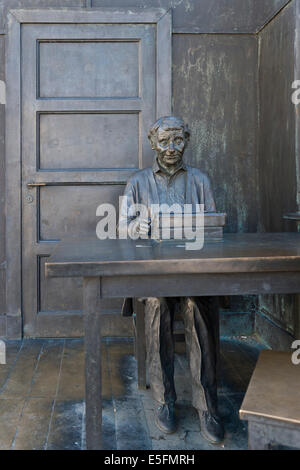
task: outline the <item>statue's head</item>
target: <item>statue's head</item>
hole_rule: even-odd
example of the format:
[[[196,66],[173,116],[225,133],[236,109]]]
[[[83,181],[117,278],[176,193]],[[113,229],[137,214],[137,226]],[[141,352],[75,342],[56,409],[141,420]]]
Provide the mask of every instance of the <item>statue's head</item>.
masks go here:
[[[170,171],[175,168],[181,163],[185,149],[189,141],[190,133],[187,126],[181,118],[173,116],[169,116],[167,117],[162,117],[153,124],[148,134],[148,137],[151,143],[152,149],[156,151],[157,158],[161,166]]]

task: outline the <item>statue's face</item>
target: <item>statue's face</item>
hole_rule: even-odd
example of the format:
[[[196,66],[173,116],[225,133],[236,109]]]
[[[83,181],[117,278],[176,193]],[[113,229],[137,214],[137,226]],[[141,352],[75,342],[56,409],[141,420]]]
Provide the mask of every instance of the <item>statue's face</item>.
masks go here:
[[[158,129],[156,139],[155,149],[157,153],[157,157],[160,164],[164,167],[169,169],[176,168],[182,160],[186,143],[183,128],[170,127],[167,125],[163,125]]]

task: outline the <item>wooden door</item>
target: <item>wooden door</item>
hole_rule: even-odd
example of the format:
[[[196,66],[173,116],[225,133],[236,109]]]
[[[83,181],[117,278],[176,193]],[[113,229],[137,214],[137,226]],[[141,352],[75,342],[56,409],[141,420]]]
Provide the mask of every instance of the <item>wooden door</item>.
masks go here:
[[[48,23],[22,24],[21,36],[22,118],[22,281],[24,328],[25,336],[78,336],[82,334],[82,281],[78,279],[45,279],[44,265],[59,240],[66,236],[96,236],[96,209],[100,203],[114,203],[118,208],[118,200],[129,177],[139,169],[152,164],[153,154],[147,139],[147,131],[160,112],[157,105],[159,87],[167,82],[166,77],[159,78],[159,62],[170,59],[160,53],[157,31],[157,22],[123,22],[119,16],[118,23]],[[106,305],[108,312],[120,310],[120,302],[111,302]],[[165,34],[165,40],[170,40],[170,35]]]

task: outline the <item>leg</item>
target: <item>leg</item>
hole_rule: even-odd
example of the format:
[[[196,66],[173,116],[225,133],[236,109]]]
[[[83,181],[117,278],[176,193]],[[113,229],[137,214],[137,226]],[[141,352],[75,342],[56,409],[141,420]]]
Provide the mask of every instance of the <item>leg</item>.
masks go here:
[[[150,385],[153,397],[159,405],[155,410],[155,422],[158,428],[164,432],[169,434],[175,432],[177,426],[176,421],[174,406],[176,399],[176,394],[174,384],[174,355],[173,332],[174,299],[168,298],[149,298],[146,300],[145,315],[146,335],[147,347],[147,357]]]
[[[101,350],[100,307],[100,282],[99,278],[84,278],[83,297],[85,336],[85,358],[86,402],[86,446],[88,450],[99,450],[102,446],[102,420],[101,379]]]
[[[135,298],[135,311],[136,315],[135,330],[135,352],[137,361],[138,377],[138,388],[144,390],[147,388],[146,383],[146,348],[145,325],[145,317],[144,306],[143,302],[139,301]]]
[[[195,298],[182,298],[182,309],[184,316],[186,339],[186,343],[192,379],[192,388],[193,406],[198,409],[205,411],[207,410],[214,414],[217,414],[217,383],[216,378],[218,351],[219,344],[218,337],[219,332],[218,325],[218,319],[217,302],[215,298],[211,297],[199,297]]]
[[[186,334],[186,342],[192,381],[192,396],[193,406],[198,410],[200,421],[201,433],[204,438],[211,443],[216,444],[220,444],[224,438],[224,431],[223,426],[218,417],[217,394],[217,377],[218,348],[219,344],[218,337],[218,302],[216,298],[212,297],[198,297],[196,298],[186,298],[182,299]]]
[[[175,402],[176,398],[176,394],[174,384],[174,347],[172,330],[173,326],[173,308],[171,299],[161,298],[148,298],[145,302],[145,324],[146,338],[147,360],[150,385],[154,399],[161,404]]]

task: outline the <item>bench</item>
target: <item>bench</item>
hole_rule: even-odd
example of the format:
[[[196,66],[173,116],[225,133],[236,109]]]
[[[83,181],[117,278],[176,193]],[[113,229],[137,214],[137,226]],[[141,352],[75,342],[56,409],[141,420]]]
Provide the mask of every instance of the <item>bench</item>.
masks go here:
[[[266,350],[261,352],[242,404],[239,413],[241,420],[248,420],[248,445],[250,450],[267,450],[281,446],[285,446],[300,449],[300,365],[293,364],[292,359],[292,352],[282,352]]]

